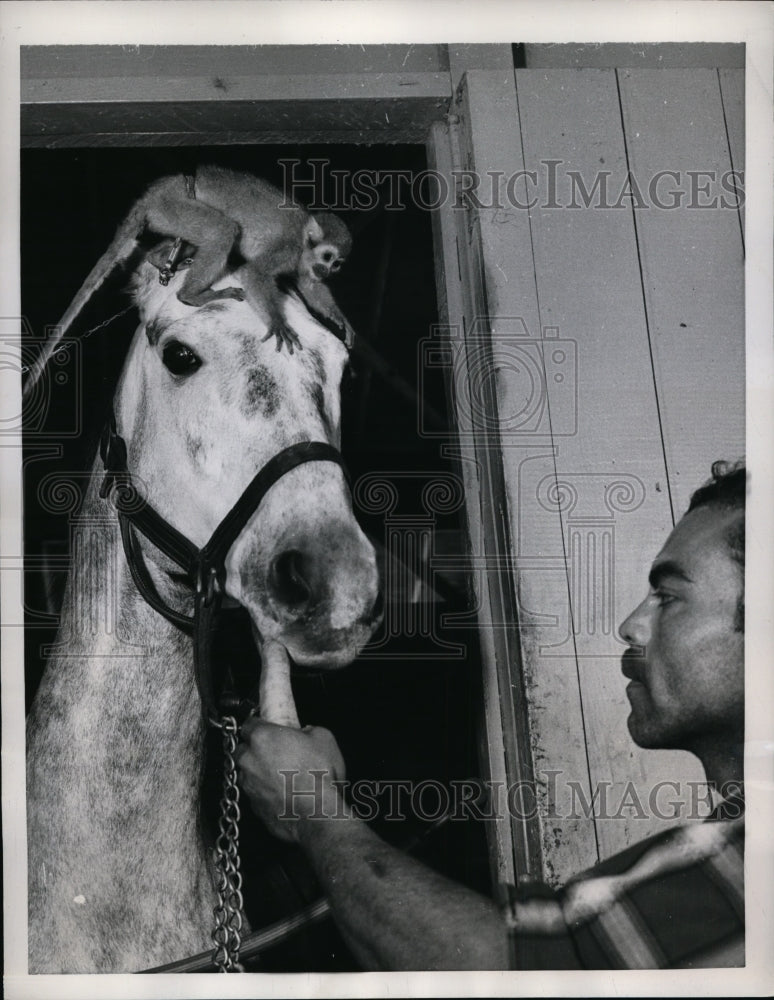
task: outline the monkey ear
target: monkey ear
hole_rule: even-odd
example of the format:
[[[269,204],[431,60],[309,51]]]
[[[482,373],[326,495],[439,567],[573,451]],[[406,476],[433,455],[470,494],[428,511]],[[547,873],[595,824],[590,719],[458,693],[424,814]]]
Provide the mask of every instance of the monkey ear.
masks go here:
[[[306,238],[310,246],[315,245],[320,242],[324,234],[323,230],[320,224],[314,216],[310,216],[306,229]]]

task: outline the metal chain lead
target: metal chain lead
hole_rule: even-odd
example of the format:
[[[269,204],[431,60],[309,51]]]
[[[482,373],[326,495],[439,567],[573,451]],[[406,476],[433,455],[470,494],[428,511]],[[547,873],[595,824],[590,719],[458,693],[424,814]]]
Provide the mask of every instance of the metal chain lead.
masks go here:
[[[224,769],[223,776],[223,790],[220,805],[219,833],[215,846],[218,904],[214,909],[215,924],[212,937],[215,948],[213,955],[213,964],[222,972],[244,972],[243,966],[238,962],[244,918],[243,913],[242,881],[239,853],[239,822],[241,815],[239,804],[239,792],[234,754],[237,746],[238,726],[234,716],[224,716],[222,721]]]

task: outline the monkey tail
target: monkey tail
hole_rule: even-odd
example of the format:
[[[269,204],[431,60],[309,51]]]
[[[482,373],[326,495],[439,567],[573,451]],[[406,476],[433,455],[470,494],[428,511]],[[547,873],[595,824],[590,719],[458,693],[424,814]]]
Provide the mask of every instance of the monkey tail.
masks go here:
[[[145,221],[145,209],[141,202],[134,207],[119,228],[113,240],[92,269],[78,291],[59,322],[41,348],[37,356],[30,366],[28,377],[23,389],[22,399],[26,403],[43,373],[47,364],[71,326],[92,296],[103,284],[117,265],[127,260],[137,246],[137,241]]]

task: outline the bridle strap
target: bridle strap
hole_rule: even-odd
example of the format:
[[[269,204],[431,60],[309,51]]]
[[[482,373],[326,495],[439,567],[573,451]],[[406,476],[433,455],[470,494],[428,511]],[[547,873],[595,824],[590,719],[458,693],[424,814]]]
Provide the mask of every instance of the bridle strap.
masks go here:
[[[132,523],[143,535],[187,573],[195,573],[199,550],[185,536],[166,521],[141,497],[133,483],[127,465],[127,447],[122,437],[117,433],[115,416],[112,412],[100,443],[100,453],[106,474],[100,489],[100,496],[105,499],[114,483],[118,487],[113,501],[119,515]]]
[[[210,539],[199,553],[199,564],[205,568],[212,566],[222,566],[231,547],[271,487],[281,478],[299,465],[314,461],[333,461],[343,467],[341,452],[326,442],[306,441],[291,445],[272,457],[255,476],[232,508],[215,530]]]
[[[125,515],[119,513],[119,522],[124,549],[131,575],[137,589],[147,604],[178,628],[187,634],[192,635],[194,630],[194,618],[177,611],[165,602],[159,594],[146,565],[143,555],[134,535],[130,519]]]
[[[291,445],[268,460],[253,478],[234,505],[217,527],[204,547],[199,549],[143,500],[133,483],[127,465],[127,445],[117,431],[115,415],[111,415],[100,442],[100,452],[105,469],[105,477],[100,489],[100,496],[106,499],[112,487],[116,486],[114,501],[119,518],[123,547],[134,583],[146,603],[179,629],[193,635],[195,672],[205,718],[217,725],[220,716],[214,691],[210,660],[212,637],[222,605],[226,577],[225,561],[232,546],[272,486],[295,467],[314,461],[332,461],[339,465],[348,479],[340,452],[327,442],[304,441]],[[173,609],[160,595],[153,581],[134,533],[134,528],[191,577],[195,590],[193,618]]]
[[[332,461],[343,467],[342,455],[332,446],[323,442],[300,442],[284,449],[267,462],[248,485],[233,507],[220,523],[209,540],[199,553],[197,565],[194,625],[194,664],[204,711],[210,722],[216,724],[219,717],[210,666],[213,635],[221,607],[225,584],[225,560],[231,547],[271,487],[281,478],[297,466],[312,461]]]

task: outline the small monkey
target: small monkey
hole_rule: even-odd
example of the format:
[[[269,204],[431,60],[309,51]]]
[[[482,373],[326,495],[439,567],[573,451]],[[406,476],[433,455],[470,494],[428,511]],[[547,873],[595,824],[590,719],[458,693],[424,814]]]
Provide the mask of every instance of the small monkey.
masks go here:
[[[132,207],[109,246],[85,280],[58,325],[56,337],[47,342],[34,365],[24,395],[32,388],[59,342],[95,291],[100,287],[118,264],[126,262],[138,247],[141,234],[146,230],[161,236],[178,238],[196,250],[177,296],[184,303],[195,307],[224,298],[247,299],[269,325],[266,338],[276,337],[278,351],[283,343],[300,346],[297,336],[285,323],[282,308],[282,294],[290,289],[297,291],[312,315],[341,329],[350,344],[353,333],[323,282],[340,269],[351,248],[351,236],[344,222],[329,213],[311,215],[299,206],[285,201],[281,191],[258,177],[210,165],[198,168],[194,179],[179,174],[158,179]],[[243,262],[244,289],[232,286],[213,290],[212,285],[236,266],[235,253]],[[156,254],[149,257],[158,265]]]
[[[301,347],[297,335],[285,322],[282,306],[282,293],[288,290],[296,291],[311,314],[326,325],[332,323],[338,327],[347,345],[351,346],[353,334],[324,282],[340,270],[351,249],[352,241],[348,228],[337,216],[327,213],[308,215],[304,212],[294,225],[269,233],[268,228],[262,234],[261,248],[252,247],[242,277],[248,301],[268,322],[269,328],[264,341],[275,335],[278,351],[285,342],[292,354],[294,345]]]
[[[338,217],[330,213],[307,214],[293,205],[294,218],[284,215],[276,221],[283,225],[272,226],[268,213],[263,214],[267,226],[261,231],[260,242],[249,245],[249,256],[241,274],[244,290],[236,288],[189,293],[185,288],[193,276],[189,273],[178,295],[180,300],[193,305],[223,297],[246,298],[267,323],[269,328],[264,341],[276,336],[278,351],[285,342],[292,354],[294,346],[301,346],[296,333],[286,324],[282,308],[283,293],[294,292],[301,298],[308,311],[323,324],[336,326],[348,347],[355,335],[323,282],[339,271],[348,256],[352,242],[348,228]],[[174,245],[167,241],[149,254],[148,258],[160,271],[164,285],[168,279],[170,253],[173,260],[188,245],[178,239]],[[185,265],[196,266],[196,257],[189,257]],[[247,245],[242,238],[239,243],[240,254]],[[197,290],[201,280],[197,277],[193,288]]]

